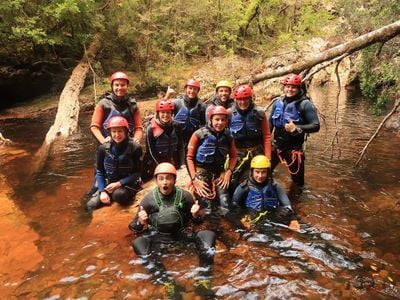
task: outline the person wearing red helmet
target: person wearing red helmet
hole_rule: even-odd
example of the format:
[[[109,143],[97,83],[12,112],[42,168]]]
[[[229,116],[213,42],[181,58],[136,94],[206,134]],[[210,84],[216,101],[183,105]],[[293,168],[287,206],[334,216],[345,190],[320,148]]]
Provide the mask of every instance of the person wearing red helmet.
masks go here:
[[[227,128],[228,124],[228,112],[223,106],[214,106],[209,111],[209,120],[207,126],[201,128],[194,132],[189,142],[187,156],[187,163],[189,174],[192,180],[192,184],[196,197],[201,200],[201,204],[211,208],[212,201],[218,198],[220,206],[224,209],[228,209],[230,205],[230,199],[228,190],[233,170],[237,162],[237,154],[234,139]],[[228,167],[225,171],[225,162],[228,155]]]
[[[272,172],[280,161],[287,166],[293,182],[301,189],[304,185],[304,163],[305,157],[302,145],[305,139],[305,135],[310,133],[319,132],[320,126],[317,111],[311,100],[305,93],[301,87],[302,79],[299,75],[293,74],[288,74],[283,81],[283,86],[284,96],[275,99],[269,117],[269,121],[271,132],[274,128],[273,150],[271,164]]]
[[[169,100],[162,99],[157,101],[155,108],[156,112],[155,117],[152,118],[146,130],[146,152],[143,159],[143,165],[142,178],[144,182],[149,181],[152,177],[155,169],[158,164],[162,162],[171,162],[176,168],[180,168],[185,165],[185,161],[184,152],[180,128],[173,120],[173,112],[174,110],[173,103]]]
[[[128,121],[130,133],[133,139],[139,144],[143,134],[143,130],[140,112],[135,99],[128,93],[129,79],[127,74],[118,70],[110,76],[110,81],[112,92],[106,92],[97,104],[93,113],[90,128],[93,134],[101,145],[105,142],[109,132],[106,129],[106,125],[112,116],[123,116]]]
[[[177,172],[174,166],[170,163],[165,162],[159,164],[154,171],[154,178],[157,186],[144,197],[139,204],[139,208],[135,216],[129,225],[130,229],[135,232],[135,238],[132,242],[132,247],[135,253],[144,260],[144,264],[156,283],[163,284],[166,288],[168,296],[177,299],[181,296],[174,279],[167,271],[165,267],[160,260],[160,256],[156,254],[167,250],[166,245],[176,245],[168,248],[176,249],[180,245],[183,249],[187,249],[191,245],[196,244],[199,255],[200,266],[199,277],[204,279],[211,275],[211,266],[213,262],[215,253],[215,233],[209,230],[195,230],[195,225],[202,222],[201,216],[203,215],[200,205],[193,198],[189,192],[176,186]]]
[[[120,116],[113,116],[107,123],[106,128],[111,136],[111,140],[104,143],[99,146],[96,153],[96,174],[97,190],[86,204],[86,210],[92,211],[103,206],[110,205],[115,201],[122,205],[129,205],[133,200],[136,193],[141,187],[141,180],[140,175],[142,150],[139,144],[128,138],[129,125],[126,119]]]
[[[216,93],[211,100],[209,105],[207,105],[206,114],[206,118],[207,118],[209,110],[213,107],[219,105],[219,106],[223,106],[225,108],[229,111],[233,104],[234,104],[234,100],[231,98],[232,88],[233,84],[230,81],[224,80],[220,81],[216,84]]]
[[[206,107],[204,103],[202,102],[198,96],[201,86],[200,81],[194,79],[190,79],[186,81],[184,88],[186,90],[184,95],[177,98],[173,101],[174,107],[175,121],[181,129],[184,147],[184,149],[187,149],[187,145],[192,134],[198,129],[206,124],[206,120],[205,113]]]
[[[271,138],[267,118],[264,111],[253,102],[254,93],[252,88],[248,85],[241,85],[236,87],[233,93],[233,98],[235,99],[235,103],[232,107],[230,125],[230,130],[234,138],[238,153],[238,164],[236,165],[232,179],[231,190],[231,195],[236,188],[243,180],[245,176],[250,169],[250,162],[253,157],[259,154],[263,154],[270,159],[271,155]]]

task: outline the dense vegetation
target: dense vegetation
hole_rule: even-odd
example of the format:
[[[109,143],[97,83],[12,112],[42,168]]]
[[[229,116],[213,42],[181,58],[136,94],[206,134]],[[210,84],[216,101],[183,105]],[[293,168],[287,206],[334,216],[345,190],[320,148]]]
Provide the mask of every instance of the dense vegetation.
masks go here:
[[[301,42],[316,36],[338,35],[338,32],[326,30],[339,21],[349,26],[338,26],[357,35],[373,30],[394,21],[400,13],[397,1],[393,0],[378,1],[344,0],[331,1],[315,0],[293,1],[281,0],[196,0],[179,0],[175,1],[151,0],[9,0],[0,3],[0,63],[3,77],[24,72],[39,73],[55,73],[69,69],[83,56],[84,46],[89,45],[96,33],[100,34],[102,50],[93,66],[99,75],[105,75],[117,68],[124,69],[139,73],[146,83],[152,86],[158,79],[153,76],[155,70],[185,64],[198,57],[207,58],[226,55],[230,53],[258,55],[262,57],[272,56],[278,49],[296,49]],[[378,87],[398,92],[399,80],[398,71],[382,61],[382,57],[388,61],[399,55],[393,48],[393,40],[391,46],[384,46],[380,51],[380,57],[374,62],[368,54],[376,49],[365,49],[364,63],[361,69],[361,85],[367,96],[382,102],[379,92],[375,94],[366,91]],[[379,82],[383,78],[390,78],[391,87]]]

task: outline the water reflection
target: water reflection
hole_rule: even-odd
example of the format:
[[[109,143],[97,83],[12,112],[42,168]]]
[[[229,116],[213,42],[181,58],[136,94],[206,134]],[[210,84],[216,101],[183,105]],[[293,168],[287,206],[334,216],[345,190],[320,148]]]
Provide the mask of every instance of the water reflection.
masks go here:
[[[311,135],[307,143],[306,182],[307,190],[301,194],[292,194],[294,205],[301,219],[302,233],[296,233],[267,224],[257,232],[240,232],[227,221],[215,216],[211,223],[220,229],[212,283],[217,296],[226,299],[250,299],[325,298],[330,299],[392,297],[398,296],[400,240],[399,225],[400,216],[398,201],[400,194],[398,168],[398,156],[399,140],[392,139],[389,132],[382,134],[371,146],[360,168],[352,168],[361,150],[383,117],[368,116],[368,103],[349,98],[342,92],[338,104],[338,125],[334,124],[336,109],[336,89],[331,88],[310,91],[312,98],[325,120],[320,133]],[[165,298],[165,290],[150,281],[150,275],[130,249],[131,236],[127,226],[132,215],[118,207],[112,207],[112,221],[106,214],[95,221],[82,208],[82,196],[90,185],[93,177],[93,155],[96,144],[87,131],[90,114],[83,114],[81,122],[81,131],[55,152],[55,158],[38,174],[32,179],[26,177],[26,168],[32,157],[22,157],[2,166],[2,173],[7,174],[7,182],[14,190],[13,200],[29,221],[29,225],[39,236],[36,245],[44,260],[38,268],[21,279],[11,270],[4,271],[2,288],[12,291],[14,297],[53,299],[80,298],[106,299],[110,298],[143,299]],[[194,276],[198,271],[198,260],[192,248],[162,256],[163,264],[183,287],[188,298],[194,297]],[[51,121],[19,120],[0,124],[20,147],[32,154],[39,148]],[[276,176],[281,183],[289,183],[290,179],[286,170],[279,165]],[[336,129],[339,133],[339,143],[331,145]],[[8,249],[1,248],[3,258]],[[371,264],[376,264],[376,270],[371,269]]]

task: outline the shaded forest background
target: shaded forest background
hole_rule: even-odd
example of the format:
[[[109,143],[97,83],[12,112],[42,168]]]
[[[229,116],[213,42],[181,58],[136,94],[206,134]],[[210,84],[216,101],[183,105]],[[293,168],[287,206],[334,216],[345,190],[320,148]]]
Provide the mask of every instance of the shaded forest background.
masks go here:
[[[332,46],[343,42],[347,39],[373,30],[398,20],[400,8],[396,0],[367,1],[353,0],[319,1],[315,0],[214,0],[180,0],[174,1],[152,0],[111,0],[107,1],[75,0],[42,1],[38,0],[12,0],[0,2],[0,85],[2,92],[0,109],[9,106],[17,101],[25,100],[52,91],[56,92],[61,90],[72,71],[94,39],[99,39],[100,50],[91,64],[92,73],[103,79],[117,69],[127,70],[134,78],[133,92],[139,97],[145,97],[170,84],[178,86],[187,76],[186,68],[193,63],[231,55],[256,57],[260,63],[272,56],[290,51],[297,51],[303,43],[317,37],[330,41]],[[376,44],[362,50],[354,82],[359,83],[363,94],[375,102],[375,113],[381,113],[388,101],[399,97],[400,85],[400,41],[397,37],[384,44]],[[100,81],[99,85],[107,88],[107,82]]]

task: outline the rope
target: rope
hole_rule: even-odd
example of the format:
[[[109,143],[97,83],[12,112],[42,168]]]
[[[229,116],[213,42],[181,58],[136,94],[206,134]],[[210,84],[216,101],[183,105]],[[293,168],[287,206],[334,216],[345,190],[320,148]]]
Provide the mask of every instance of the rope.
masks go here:
[[[278,157],[281,163],[287,167],[290,174],[295,175],[300,171],[300,168],[302,160],[301,155],[302,157],[302,151],[298,150],[292,150],[291,152],[292,156],[291,158],[291,162],[289,165],[286,161],[281,155],[282,151],[279,149],[278,148],[277,153]],[[295,162],[296,160],[297,162],[297,170],[294,172],[291,171],[290,168]]]

